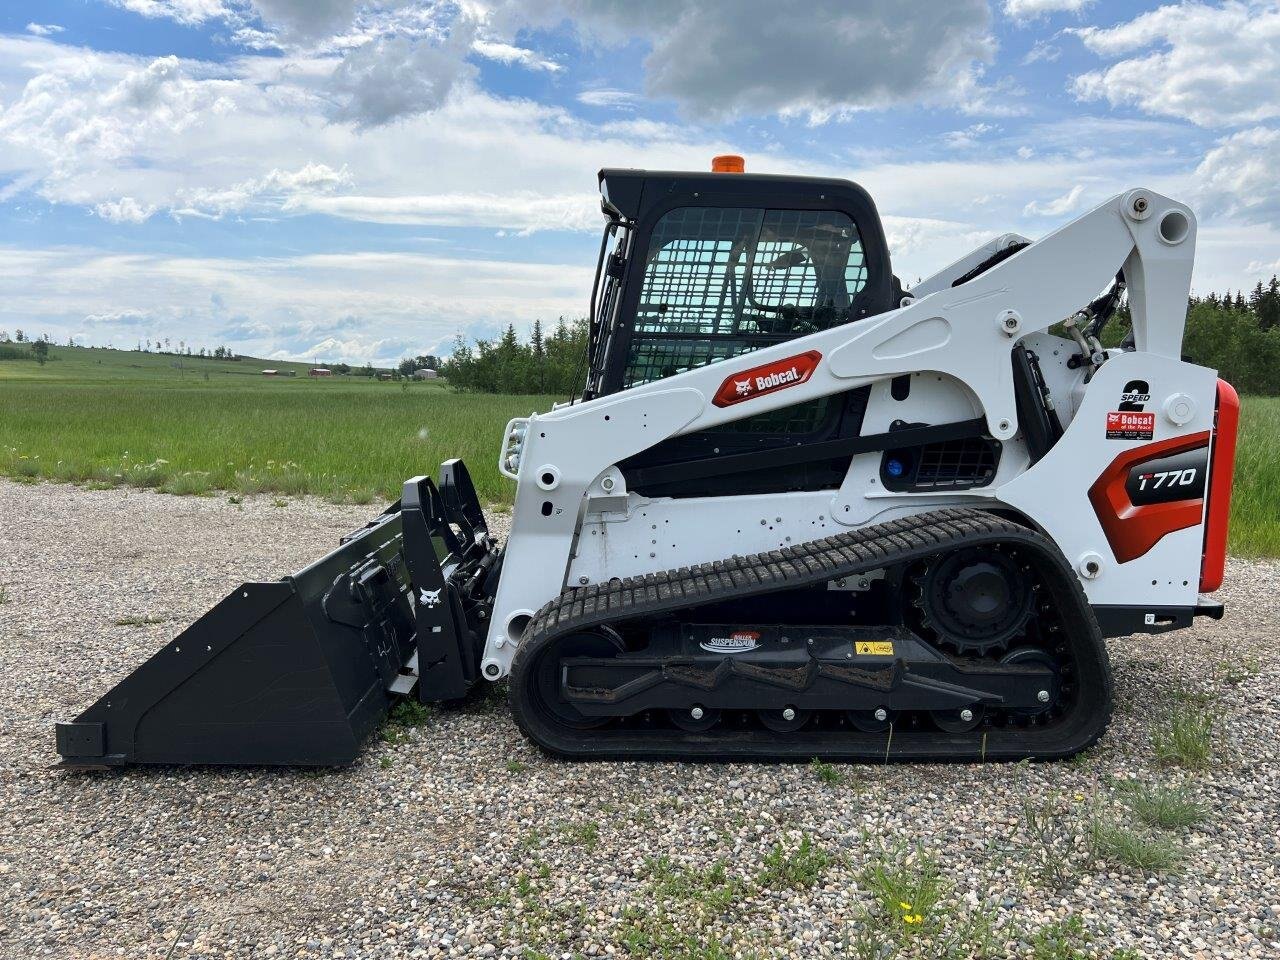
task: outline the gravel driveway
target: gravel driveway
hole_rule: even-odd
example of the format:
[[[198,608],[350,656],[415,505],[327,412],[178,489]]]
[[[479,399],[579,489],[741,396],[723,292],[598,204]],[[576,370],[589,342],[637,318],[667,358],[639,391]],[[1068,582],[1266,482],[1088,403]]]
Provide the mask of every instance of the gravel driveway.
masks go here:
[[[242,580],[278,577],[313,558],[378,509],[299,500],[201,498],[0,482],[0,954],[6,957],[340,957],[629,955],[707,958],[791,956],[1280,957],[1280,688],[1280,566],[1233,562],[1224,591],[1229,618],[1165,637],[1111,641],[1119,694],[1116,718],[1100,746],[1070,764],[936,766],[569,763],[550,760],[521,740],[501,703],[492,699],[388,731],[349,769],[319,772],[154,769],[92,775],[54,772],[53,722],[73,715]],[[1156,761],[1151,738],[1175,711],[1213,719],[1213,759],[1199,771]],[[1146,826],[1134,797],[1165,789],[1194,812],[1189,825]]]

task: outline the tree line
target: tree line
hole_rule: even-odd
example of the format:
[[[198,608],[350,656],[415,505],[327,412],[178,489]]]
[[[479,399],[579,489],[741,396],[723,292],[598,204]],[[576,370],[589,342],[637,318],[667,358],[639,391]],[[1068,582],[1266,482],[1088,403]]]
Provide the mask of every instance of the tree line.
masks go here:
[[[550,394],[566,397],[580,393],[585,372],[585,359],[588,330],[585,318],[568,320],[561,316],[549,334],[545,332],[541,321],[535,320],[528,342],[521,342],[512,323],[497,340],[479,339],[472,347],[461,335],[457,338],[452,356],[440,365],[441,373],[456,390],[471,392],[521,394]]]
[[[1247,301],[1240,297],[1217,297],[1214,293],[1190,303],[1183,352],[1195,362],[1214,368],[1242,394],[1280,396],[1280,286],[1274,276],[1268,287],[1258,286]]]
[[[1280,396],[1280,281],[1274,275],[1268,284],[1259,281],[1248,296],[1242,292],[1219,294],[1214,292],[1189,298],[1182,352],[1192,362],[1215,369],[1242,394]],[[1127,308],[1121,308],[1104,338],[1104,345],[1117,346],[1128,332],[1130,320]]]

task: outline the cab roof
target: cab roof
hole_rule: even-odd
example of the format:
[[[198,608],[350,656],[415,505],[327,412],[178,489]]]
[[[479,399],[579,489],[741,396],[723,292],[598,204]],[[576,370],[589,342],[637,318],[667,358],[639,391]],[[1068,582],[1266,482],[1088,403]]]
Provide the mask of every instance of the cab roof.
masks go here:
[[[657,171],[623,168],[603,168],[598,175],[602,209],[606,217],[635,221],[646,219],[645,214],[659,205],[669,206],[671,201],[681,197],[696,198],[702,202],[721,197],[731,205],[742,206],[754,203],[800,203],[811,207],[821,200],[836,208],[875,209],[870,195],[856,183],[845,179],[765,174],[674,171]]]

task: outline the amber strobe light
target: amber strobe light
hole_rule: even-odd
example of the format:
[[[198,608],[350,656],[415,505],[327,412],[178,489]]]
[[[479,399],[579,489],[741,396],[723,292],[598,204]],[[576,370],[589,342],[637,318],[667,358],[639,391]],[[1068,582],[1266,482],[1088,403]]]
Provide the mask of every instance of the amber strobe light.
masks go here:
[[[711,171],[715,173],[745,173],[745,162],[743,157],[738,155],[719,155],[712,158]]]

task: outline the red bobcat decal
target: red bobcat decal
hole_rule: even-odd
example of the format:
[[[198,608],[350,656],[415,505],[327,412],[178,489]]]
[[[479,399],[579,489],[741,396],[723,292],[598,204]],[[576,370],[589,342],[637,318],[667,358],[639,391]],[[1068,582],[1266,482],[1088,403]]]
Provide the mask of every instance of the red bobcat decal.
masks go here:
[[[754,367],[725,379],[713,398],[713,404],[718,407],[725,407],[769,393],[803,383],[808,380],[821,360],[821,354],[817,351],[808,351],[802,354]]]

